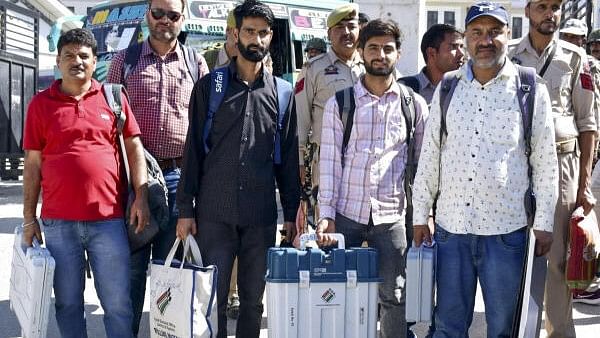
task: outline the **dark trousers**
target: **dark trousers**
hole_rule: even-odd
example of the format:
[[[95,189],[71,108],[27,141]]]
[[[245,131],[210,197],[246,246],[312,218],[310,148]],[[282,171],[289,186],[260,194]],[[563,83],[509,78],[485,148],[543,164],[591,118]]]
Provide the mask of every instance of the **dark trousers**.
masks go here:
[[[218,286],[217,290],[218,312],[218,338],[227,338],[227,321],[226,312],[231,274],[234,258],[238,258],[238,289],[240,305],[236,331],[236,338],[258,338],[260,334],[261,322],[263,310],[262,300],[265,287],[266,259],[267,250],[275,245],[276,224],[244,226],[214,222],[205,222],[199,221],[197,225],[197,231],[196,240],[200,248],[204,265],[216,265],[218,270]]]
[[[163,171],[168,191],[168,202],[170,215],[168,224],[165,229],[161,228],[151,243],[131,254],[130,261],[130,270],[131,287],[130,294],[133,310],[133,314],[132,331],[134,336],[137,337],[143,309],[146,287],[146,277],[151,255],[153,259],[165,259],[175,241],[176,235],[176,225],[178,217],[178,211],[176,205],[176,190],[180,177],[181,170],[177,168]],[[179,259],[181,254],[178,254]]]
[[[395,223],[381,224],[374,226],[371,218],[368,224],[361,224],[338,213],[335,220],[336,231],[344,235],[347,247],[360,247],[363,241],[367,241],[369,247],[377,249],[379,254],[379,276],[383,278],[383,282],[379,286],[380,322],[380,338],[402,338],[407,337],[407,325],[405,317],[405,300],[406,256],[406,232],[403,219]]]

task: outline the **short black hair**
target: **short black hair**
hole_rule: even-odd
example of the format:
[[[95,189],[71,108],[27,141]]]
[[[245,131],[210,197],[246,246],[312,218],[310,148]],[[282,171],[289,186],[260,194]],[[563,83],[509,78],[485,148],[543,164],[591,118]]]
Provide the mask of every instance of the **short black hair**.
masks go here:
[[[390,20],[384,21],[380,19],[377,19],[370,21],[360,30],[358,42],[358,48],[364,49],[366,43],[369,39],[373,37],[384,36],[392,36],[394,39],[396,44],[396,48],[400,49],[402,41],[402,34],[400,30],[396,24]]]
[[[243,19],[247,17],[255,17],[262,18],[266,20],[269,27],[273,27],[275,20],[274,15],[271,9],[265,4],[259,1],[253,0],[247,0],[234,8],[234,14],[236,22],[236,28],[240,29],[242,24]]]
[[[437,50],[439,50],[441,44],[444,40],[447,34],[458,34],[463,37],[463,32],[454,26],[447,24],[434,24],[426,31],[422,39],[420,48],[425,62],[427,62],[427,49],[431,47]]]
[[[94,56],[96,56],[97,50],[97,43],[95,38],[93,34],[89,30],[82,28],[76,28],[68,31],[59,37],[57,46],[58,54],[60,55],[62,47],[66,45],[73,44],[87,47],[91,47]]]
[[[365,24],[369,22],[371,20],[367,14],[362,12],[359,12],[358,16],[359,24]]]
[[[182,9],[182,13],[185,13],[185,9],[187,5],[187,4],[186,0],[181,0]],[[152,4],[153,0],[148,0],[148,9],[150,9]]]

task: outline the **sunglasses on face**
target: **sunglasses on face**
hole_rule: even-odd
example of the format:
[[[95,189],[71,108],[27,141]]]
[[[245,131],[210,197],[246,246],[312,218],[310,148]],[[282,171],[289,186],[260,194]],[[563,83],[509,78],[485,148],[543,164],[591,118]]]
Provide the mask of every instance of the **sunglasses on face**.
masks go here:
[[[152,8],[154,9],[150,9],[151,16],[156,20],[161,20],[165,15],[171,22],[175,22],[179,20],[182,15],[183,14],[173,11],[166,11],[160,8]]]

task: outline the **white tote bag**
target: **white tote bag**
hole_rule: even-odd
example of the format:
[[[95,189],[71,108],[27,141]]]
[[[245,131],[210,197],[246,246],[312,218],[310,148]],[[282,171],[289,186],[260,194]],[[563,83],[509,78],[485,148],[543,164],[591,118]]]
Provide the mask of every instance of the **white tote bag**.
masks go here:
[[[184,242],[184,263],[173,259],[181,240],[176,240],[165,261],[153,259],[150,271],[150,323],[151,337],[173,337],[208,338],[216,337],[218,331],[217,312],[217,268],[213,265],[204,268],[199,249],[193,237],[189,235]]]

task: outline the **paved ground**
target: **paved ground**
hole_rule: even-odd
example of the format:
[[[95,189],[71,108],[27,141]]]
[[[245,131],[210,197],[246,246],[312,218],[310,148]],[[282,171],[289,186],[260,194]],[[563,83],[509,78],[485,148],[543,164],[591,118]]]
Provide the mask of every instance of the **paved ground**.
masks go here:
[[[8,300],[10,271],[12,253],[13,237],[12,233],[15,226],[21,222],[22,208],[22,186],[20,182],[0,182],[0,338],[20,337],[20,329],[16,318],[10,309]],[[574,313],[577,332],[578,337],[590,338],[599,336],[600,328],[600,306],[591,306],[576,304]],[[85,296],[86,302],[85,308],[87,319],[89,338],[101,338],[106,337],[102,322],[103,312],[95,293],[94,287],[91,280],[87,280]],[[470,330],[470,337],[485,337],[485,311],[481,294],[477,295],[473,324]],[[142,323],[140,338],[149,338],[148,317],[148,304],[146,304]],[[52,307],[48,332],[48,338],[59,337]],[[418,324],[415,330],[419,337],[423,337],[426,330],[426,324]],[[260,338],[267,337],[266,327],[267,319],[265,314]],[[228,332],[233,335],[235,328],[235,322],[230,321],[228,327]],[[542,337],[546,336],[542,332]]]

